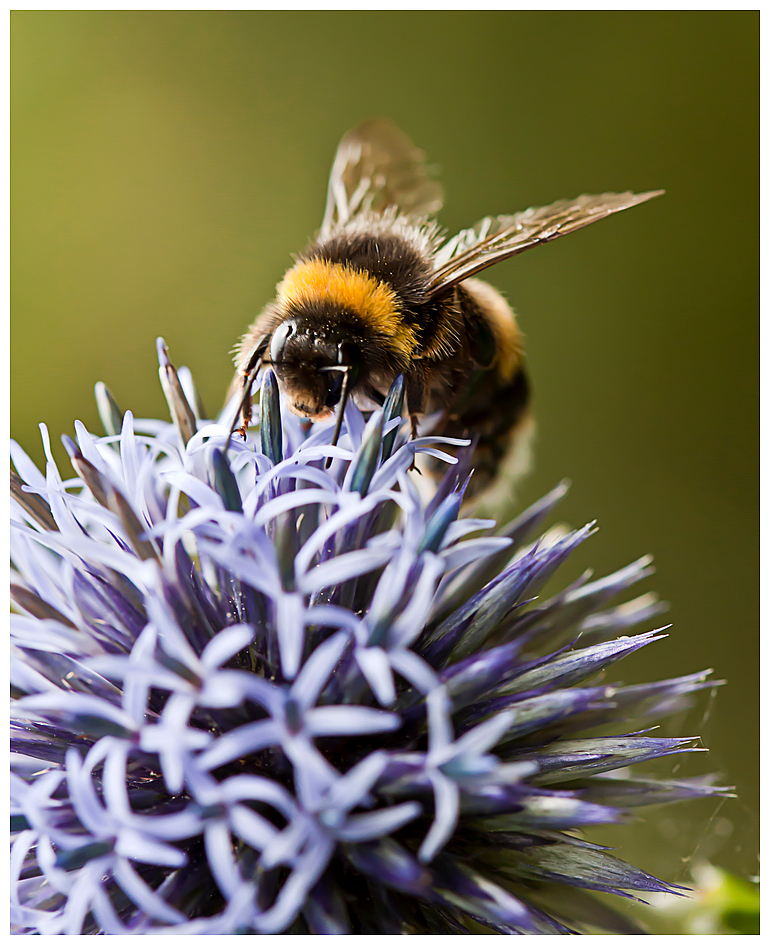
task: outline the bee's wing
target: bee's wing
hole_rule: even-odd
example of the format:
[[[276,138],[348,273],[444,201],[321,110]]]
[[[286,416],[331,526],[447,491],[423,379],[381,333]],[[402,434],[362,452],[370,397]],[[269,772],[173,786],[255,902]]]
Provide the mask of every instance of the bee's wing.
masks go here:
[[[545,207],[532,208],[514,215],[490,217],[485,218],[469,229],[462,231],[439,247],[434,257],[434,270],[429,283],[429,294],[434,295],[500,261],[520,253],[532,247],[567,234],[612,214],[648,200],[665,192],[660,190],[637,194],[630,192],[595,195],[583,195],[573,200],[562,200]]]
[[[388,120],[377,119],[368,121],[347,133],[340,142],[331,171],[325,213],[320,236],[326,235],[336,224],[344,224],[357,213],[367,209],[379,212],[390,206],[396,206],[404,213],[417,216],[426,216],[437,212],[443,201],[442,186],[427,176],[424,153],[415,147],[409,138]]]

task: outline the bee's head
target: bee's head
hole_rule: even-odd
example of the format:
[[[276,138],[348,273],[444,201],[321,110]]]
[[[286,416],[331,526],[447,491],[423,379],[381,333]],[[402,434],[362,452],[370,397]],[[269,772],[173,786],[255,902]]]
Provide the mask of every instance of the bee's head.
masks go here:
[[[330,325],[299,317],[290,317],[281,322],[272,334],[269,350],[269,359],[280,383],[288,398],[290,409],[299,416],[315,421],[326,419],[332,415],[342,395],[344,378],[348,375],[348,389],[352,390],[359,378],[362,361],[360,348],[349,328],[343,325]]]

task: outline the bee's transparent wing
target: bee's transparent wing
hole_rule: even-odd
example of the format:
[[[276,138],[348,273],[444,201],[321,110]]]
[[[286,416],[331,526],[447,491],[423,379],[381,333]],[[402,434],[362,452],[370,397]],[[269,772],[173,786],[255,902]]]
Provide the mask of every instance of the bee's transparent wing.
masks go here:
[[[648,200],[665,192],[659,190],[638,194],[630,192],[580,196],[573,200],[562,200],[545,207],[533,208],[513,215],[484,218],[471,228],[462,231],[445,242],[434,256],[434,271],[429,282],[429,290],[432,295],[473,275],[502,260],[518,254],[532,247],[552,240],[586,226],[607,216]]]
[[[331,171],[326,208],[321,231],[322,237],[337,225],[345,223],[359,212],[369,210],[380,212],[388,207],[395,206],[404,213],[416,216],[426,216],[437,212],[443,203],[443,192],[439,183],[428,177],[425,166],[425,156],[402,131],[389,121],[379,119],[368,121],[345,135],[339,145]]]

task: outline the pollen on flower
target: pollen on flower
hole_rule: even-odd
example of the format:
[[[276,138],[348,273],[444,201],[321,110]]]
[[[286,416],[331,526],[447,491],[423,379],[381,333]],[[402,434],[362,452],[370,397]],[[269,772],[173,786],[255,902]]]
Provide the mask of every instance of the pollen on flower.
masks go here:
[[[601,897],[679,890],[583,839],[585,827],[623,823],[632,807],[726,794],[707,778],[669,779],[634,773],[636,764],[696,749],[697,739],[652,733],[648,723],[679,709],[699,690],[715,686],[706,671],[643,685],[606,685],[602,670],[666,635],[657,630],[629,633],[662,610],[650,593],[618,605],[612,600],[651,572],[646,558],[598,580],[582,579],[545,600],[537,595],[567,557],[593,532],[591,526],[537,540],[538,529],[566,491],[560,486],[509,525],[460,517],[469,447],[430,436],[412,440],[402,422],[403,382],[368,420],[349,402],[339,443],[331,447],[332,423],[306,428],[282,406],[270,372],[263,380],[256,437],[227,439],[236,404],[214,422],[202,418],[189,372],[175,372],[161,343],[161,376],[174,422],[133,419],[100,384],[96,395],[107,436],[96,436],[76,422],[74,439],[64,439],[74,474],[59,471],[43,428],[46,468],[40,472],[16,444],[12,444],[12,800],[11,909],[14,932],[25,934],[467,934],[483,926],[500,933],[632,932],[636,928]],[[431,500],[422,500],[409,475],[417,452],[447,461],[447,473]]]

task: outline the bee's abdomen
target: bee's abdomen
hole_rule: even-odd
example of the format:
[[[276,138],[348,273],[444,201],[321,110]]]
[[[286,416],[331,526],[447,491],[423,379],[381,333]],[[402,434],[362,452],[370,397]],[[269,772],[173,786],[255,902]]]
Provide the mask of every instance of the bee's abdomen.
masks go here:
[[[509,381],[502,381],[494,370],[478,371],[468,381],[468,393],[442,427],[441,432],[446,436],[476,439],[476,445],[472,457],[473,474],[466,493],[466,498],[475,498],[495,483],[503,498],[512,495],[515,482],[528,469],[530,440],[534,425],[529,404],[529,382],[524,368],[520,367]]]
[[[478,383],[473,392],[456,416],[454,423],[479,435],[480,441],[488,442],[493,452],[498,450],[490,444],[501,443],[507,433],[518,424],[528,407],[530,388],[525,370],[521,366],[510,381],[500,383],[500,377],[490,370],[477,378]]]
[[[504,383],[512,380],[522,363],[522,346],[521,335],[514,312],[499,291],[482,280],[472,278],[464,281],[457,288],[457,300],[463,314],[471,352],[479,366],[492,367]]]
[[[481,280],[471,279],[457,287],[456,306],[460,311],[465,333],[466,361],[454,358],[452,371],[445,386],[450,403],[441,432],[450,436],[475,438],[477,442],[472,461],[474,472],[467,495],[478,495],[496,480],[512,479],[522,471],[523,446],[533,425],[529,409],[529,385],[525,368],[520,334],[513,311],[498,291]],[[434,400],[433,407],[439,410],[441,405]]]

